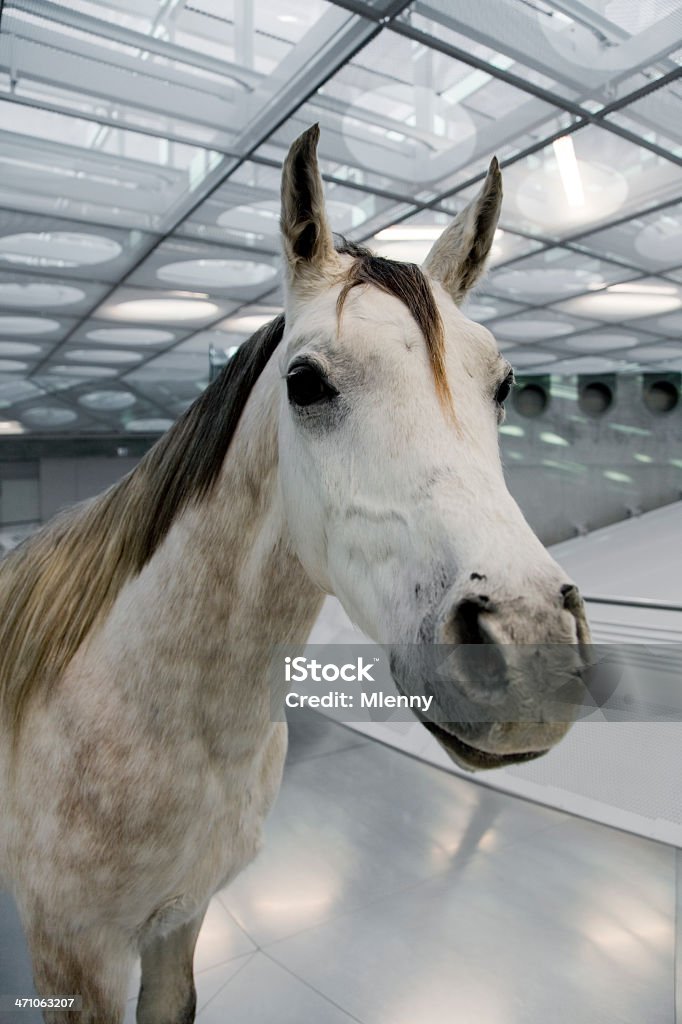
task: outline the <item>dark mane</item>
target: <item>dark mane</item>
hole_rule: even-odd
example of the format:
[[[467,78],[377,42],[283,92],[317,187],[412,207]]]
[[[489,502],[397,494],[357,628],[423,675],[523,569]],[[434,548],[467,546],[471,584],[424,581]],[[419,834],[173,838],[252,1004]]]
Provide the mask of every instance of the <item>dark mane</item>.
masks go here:
[[[421,268],[415,264],[395,261],[376,255],[366,248],[341,237],[337,246],[337,252],[352,257],[354,261],[347,280],[342,287],[337,303],[337,312],[340,317],[350,289],[363,284],[371,284],[396,297],[405,305],[419,327],[424,338],[432,367],[438,395],[443,405],[452,413],[452,399],[445,368],[445,344],[442,320],[429,283]]]

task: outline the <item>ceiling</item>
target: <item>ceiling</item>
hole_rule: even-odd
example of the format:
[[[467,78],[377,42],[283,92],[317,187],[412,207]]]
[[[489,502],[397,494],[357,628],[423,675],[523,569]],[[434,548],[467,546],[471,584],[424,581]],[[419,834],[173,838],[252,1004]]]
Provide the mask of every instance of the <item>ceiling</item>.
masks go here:
[[[315,120],[322,125],[320,152],[333,228],[392,257],[420,260],[449,218],[474,194],[494,152],[504,167],[505,200],[488,279],[468,307],[471,316],[487,324],[518,371],[560,374],[682,368],[682,4],[677,0],[514,0],[402,2],[387,0],[63,0],[0,0],[0,431],[4,433],[153,433],[166,428],[207,383],[210,350],[216,363],[281,308],[277,228],[280,165],[290,141]]]

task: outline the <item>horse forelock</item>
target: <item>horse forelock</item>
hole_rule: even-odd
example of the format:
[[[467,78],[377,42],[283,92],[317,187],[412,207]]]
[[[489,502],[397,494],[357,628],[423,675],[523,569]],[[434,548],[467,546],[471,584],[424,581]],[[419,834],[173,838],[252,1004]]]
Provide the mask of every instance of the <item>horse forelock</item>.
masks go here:
[[[96,498],[63,513],[0,562],[0,710],[17,738],[30,700],[36,693],[48,691],[59,679],[94,626],[110,610],[125,581],[143,570],[184,508],[207,498],[215,485],[248,397],[284,333],[284,319],[281,315],[255,333],[237,351],[218,376],[163,437],[159,439],[132,472]]]
[[[446,373],[445,358],[445,336],[443,322],[432,289],[426,276],[419,265],[391,260],[374,254],[368,249],[342,238],[336,251],[353,258],[353,262],[339,294],[337,302],[337,315],[341,316],[346,299],[351,289],[364,284],[371,284],[399,299],[406,307],[420,329],[425,341],[439,399],[449,415],[453,415],[453,400]]]

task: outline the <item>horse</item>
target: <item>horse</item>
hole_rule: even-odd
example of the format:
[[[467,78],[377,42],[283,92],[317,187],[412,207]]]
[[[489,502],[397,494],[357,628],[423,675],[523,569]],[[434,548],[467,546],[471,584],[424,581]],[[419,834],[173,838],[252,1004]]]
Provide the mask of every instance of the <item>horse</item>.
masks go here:
[[[505,486],[496,430],[514,377],[488,330],[468,319],[459,306],[484,272],[502,201],[501,171],[494,158],[479,193],[441,234],[422,267],[378,257],[362,246],[334,239],[327,219],[317,153],[319,127],[314,125],[293,143],[283,165],[280,209],[286,310],[242,344],[215,380],[127,476],[101,495],[62,513],[0,562],[0,874],[15,896],[28,941],[37,991],[45,996],[82,995],[82,1024],[121,1024],[130,966],[141,957],[138,1024],[187,1024],[195,1019],[193,950],[209,900],[256,857],[263,824],[280,787],[287,742],[287,725],[272,713],[268,668],[273,644],[304,644],[327,593],[336,595],[351,618],[368,636],[391,651],[395,685],[408,695],[417,685],[404,650],[431,645],[482,645],[488,651],[590,643],[580,594],[533,533]],[[473,769],[497,767],[540,756],[562,738],[571,720],[551,716],[552,686],[540,674],[512,672],[484,681],[455,673],[439,683],[442,698],[460,698],[467,710],[423,721],[457,764]],[[54,1007],[43,1014],[48,1024],[65,1024],[70,1011]]]

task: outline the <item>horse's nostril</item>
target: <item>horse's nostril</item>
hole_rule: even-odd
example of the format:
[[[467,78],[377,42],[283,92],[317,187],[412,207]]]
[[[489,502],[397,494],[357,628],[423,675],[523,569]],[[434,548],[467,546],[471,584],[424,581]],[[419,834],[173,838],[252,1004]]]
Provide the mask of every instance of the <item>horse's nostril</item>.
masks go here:
[[[482,598],[478,596],[462,600],[455,610],[454,623],[459,644],[482,644],[488,642],[488,638],[481,627],[479,619],[481,611],[488,611],[488,597]]]

